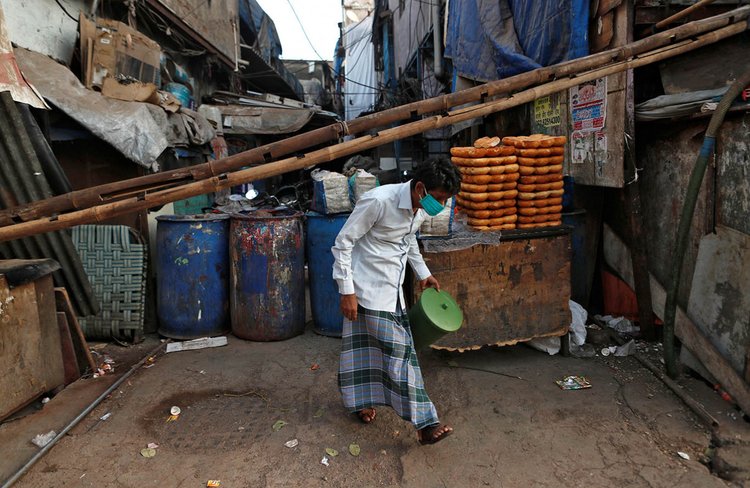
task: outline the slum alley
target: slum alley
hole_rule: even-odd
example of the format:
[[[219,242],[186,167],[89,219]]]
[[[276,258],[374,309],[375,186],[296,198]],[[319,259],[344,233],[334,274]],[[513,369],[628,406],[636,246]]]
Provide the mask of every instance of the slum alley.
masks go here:
[[[0,486],[194,487],[297,486],[531,487],[558,486],[750,487],[750,187],[748,180],[750,7],[738,0],[449,0],[315,0],[189,0],[0,0],[0,378]]]

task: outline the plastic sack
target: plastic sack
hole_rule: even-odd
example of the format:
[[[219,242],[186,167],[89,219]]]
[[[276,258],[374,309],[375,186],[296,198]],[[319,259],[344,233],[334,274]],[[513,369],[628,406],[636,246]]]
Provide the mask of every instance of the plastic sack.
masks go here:
[[[622,334],[631,334],[640,332],[640,327],[635,325],[628,319],[622,316],[616,317],[609,315],[603,316],[599,315],[595,315],[595,318],[605,323],[610,328]]]
[[[419,232],[420,237],[446,236],[451,235],[453,229],[455,210],[455,197],[447,201],[444,210],[434,217],[427,217],[420,227]]]
[[[526,344],[533,348],[542,352],[546,352],[550,355],[554,355],[560,352],[561,346],[561,341],[560,337],[553,336],[549,337],[536,338],[526,342]]]
[[[349,190],[349,184],[348,180],[345,176],[338,173],[317,169],[312,172],[311,175],[313,182],[313,198],[311,204],[311,209],[322,214],[333,214],[347,212],[351,212],[353,207],[350,199]]]
[[[585,342],[587,333],[585,325],[588,317],[588,314],[584,307],[576,302],[569,300],[569,306],[572,316],[570,327],[570,335],[571,343],[578,346],[582,346]]]
[[[349,185],[350,197],[352,205],[356,205],[356,203],[364,193],[378,186],[378,181],[376,176],[362,169],[357,169],[353,175],[348,178]]]

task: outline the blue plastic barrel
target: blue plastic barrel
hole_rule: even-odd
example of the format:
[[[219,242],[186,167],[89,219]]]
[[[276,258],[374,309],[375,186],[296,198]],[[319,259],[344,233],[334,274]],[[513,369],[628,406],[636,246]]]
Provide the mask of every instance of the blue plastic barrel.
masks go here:
[[[340,311],[340,297],[337,285],[332,277],[332,271],[334,260],[331,249],[339,232],[348,218],[349,214],[324,215],[316,212],[307,212],[306,247],[311,307],[315,332],[325,336],[342,337],[343,317]]]
[[[232,332],[239,338],[256,341],[272,341],[288,339],[304,332],[305,322],[304,239],[302,213],[290,212],[272,215],[260,213],[232,214],[230,232],[230,309]]]
[[[229,306],[229,264],[228,241],[229,219],[227,215],[201,214],[197,215],[169,215],[157,217],[157,313],[160,325],[157,332],[167,337],[184,340],[224,334],[228,330]]]

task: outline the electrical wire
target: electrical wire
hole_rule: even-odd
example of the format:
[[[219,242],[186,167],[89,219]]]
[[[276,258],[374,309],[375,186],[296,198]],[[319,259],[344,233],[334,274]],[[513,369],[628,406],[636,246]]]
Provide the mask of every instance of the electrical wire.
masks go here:
[[[305,38],[310,46],[321,61],[326,61],[315,48],[310,39],[293,5],[290,0],[286,0],[289,5],[291,10],[299,25]],[[348,78],[344,75],[345,80],[363,87],[379,91],[380,88],[364,84]],[[352,43],[358,43],[368,37],[372,38],[372,31],[371,31]],[[332,68],[332,72],[337,76],[339,76],[339,72]],[[367,17],[364,19],[360,20],[357,25],[365,20]],[[361,57],[363,51],[359,52]]]
[[[55,0],[56,3],[71,20],[77,23],[79,23],[79,20],[77,19],[69,13],[67,9],[63,6],[60,0]]]
[[[325,60],[316,49],[310,39],[293,5],[290,0],[286,0],[288,4],[302,31],[302,32],[308,43],[315,53],[321,60]]]

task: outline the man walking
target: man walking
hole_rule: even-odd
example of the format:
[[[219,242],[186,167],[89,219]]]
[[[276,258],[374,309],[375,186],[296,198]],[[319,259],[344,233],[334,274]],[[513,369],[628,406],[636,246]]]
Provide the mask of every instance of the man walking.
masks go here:
[[[339,376],[339,385],[345,406],[351,412],[357,414],[362,422],[370,424],[376,417],[375,406],[388,405],[401,417],[416,426],[419,443],[428,444],[438,442],[452,433],[452,427],[439,423],[436,409],[426,393],[409,326],[402,288],[408,262],[419,280],[420,288],[439,287],[438,281],[432,276],[419,251],[415,234],[427,215],[435,216],[443,209],[446,201],[459,192],[461,175],[451,161],[444,159],[430,159],[418,166],[410,182],[377,187],[363,195],[336,239],[332,252],[335,259],[332,275],[338,284],[344,321]]]

